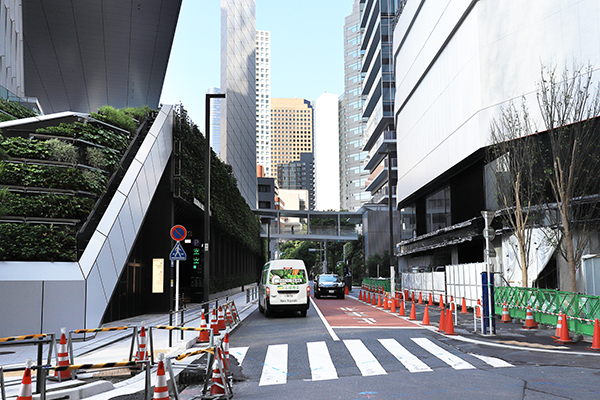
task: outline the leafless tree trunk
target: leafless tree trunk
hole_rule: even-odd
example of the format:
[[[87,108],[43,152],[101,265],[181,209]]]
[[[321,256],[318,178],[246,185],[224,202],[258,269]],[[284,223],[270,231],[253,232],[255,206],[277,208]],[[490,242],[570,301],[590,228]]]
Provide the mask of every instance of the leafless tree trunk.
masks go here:
[[[498,120],[494,119],[491,124],[491,135],[492,145],[488,154],[496,181],[498,204],[505,210],[504,217],[505,223],[511,227],[517,240],[518,250],[518,255],[517,259],[522,271],[522,280],[524,288],[528,286],[529,249],[531,242],[531,225],[535,223],[536,215],[532,206],[540,203],[543,186],[543,171],[540,167],[537,139],[533,134],[529,118],[529,113],[523,100],[520,112],[512,102],[502,110]]]
[[[597,217],[596,212],[597,200],[589,197],[598,194],[598,185],[600,169],[600,149],[599,145],[600,125],[597,117],[600,113],[600,90],[592,88],[592,67],[583,68],[575,66],[571,74],[566,67],[559,77],[555,67],[551,69],[542,67],[542,78],[539,84],[538,102],[548,138],[548,153],[549,163],[546,173],[556,207],[556,212],[548,215],[558,214],[556,225],[562,233],[563,246],[557,246],[569,265],[570,291],[576,292],[576,271],[579,266],[583,252],[589,242],[589,232],[597,228]]]

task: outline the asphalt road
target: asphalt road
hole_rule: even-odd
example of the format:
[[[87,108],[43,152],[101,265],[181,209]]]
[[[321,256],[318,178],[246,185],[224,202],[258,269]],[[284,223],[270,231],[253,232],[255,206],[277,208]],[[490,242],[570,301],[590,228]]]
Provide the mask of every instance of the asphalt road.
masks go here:
[[[600,368],[597,357],[534,352],[530,350],[483,346],[474,343],[462,342],[374,308],[348,297],[344,300],[332,298],[314,300],[305,318],[296,313],[282,313],[268,319],[256,310],[242,322],[230,338],[231,354],[239,360],[244,380],[234,383],[234,398],[239,399],[391,399],[407,397],[426,399],[600,399]]]

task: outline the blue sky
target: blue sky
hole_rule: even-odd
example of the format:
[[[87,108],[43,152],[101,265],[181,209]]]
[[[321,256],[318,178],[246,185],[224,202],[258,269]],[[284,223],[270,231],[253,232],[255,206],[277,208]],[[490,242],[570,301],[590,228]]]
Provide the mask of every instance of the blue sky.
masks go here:
[[[353,0],[305,0],[301,1],[279,0],[256,0],[256,29],[270,31],[272,36],[271,65],[272,72],[271,97],[291,98],[296,97],[314,100],[325,91],[340,95],[343,91],[343,32],[344,18],[351,13]],[[184,0],[182,5],[161,98],[161,103],[172,104],[182,102],[194,122],[204,131],[204,105],[205,95],[209,87],[220,85],[220,0]]]

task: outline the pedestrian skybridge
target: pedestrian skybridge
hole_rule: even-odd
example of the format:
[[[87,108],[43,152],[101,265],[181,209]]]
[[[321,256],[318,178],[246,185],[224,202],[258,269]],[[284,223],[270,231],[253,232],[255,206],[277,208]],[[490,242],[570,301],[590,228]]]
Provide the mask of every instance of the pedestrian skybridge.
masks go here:
[[[261,218],[261,237],[269,239],[323,241],[353,241],[358,240],[358,235],[362,233],[362,214],[357,212],[314,211],[304,210],[280,210],[260,209],[253,212]]]

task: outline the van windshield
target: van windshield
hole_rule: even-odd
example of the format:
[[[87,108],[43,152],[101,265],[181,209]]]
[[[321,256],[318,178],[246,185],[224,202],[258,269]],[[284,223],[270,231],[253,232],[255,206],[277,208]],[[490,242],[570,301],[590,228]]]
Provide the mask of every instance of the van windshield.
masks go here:
[[[305,270],[301,269],[290,269],[285,268],[283,269],[273,269],[270,271],[269,282],[276,285],[289,285],[306,284],[307,280]]]

